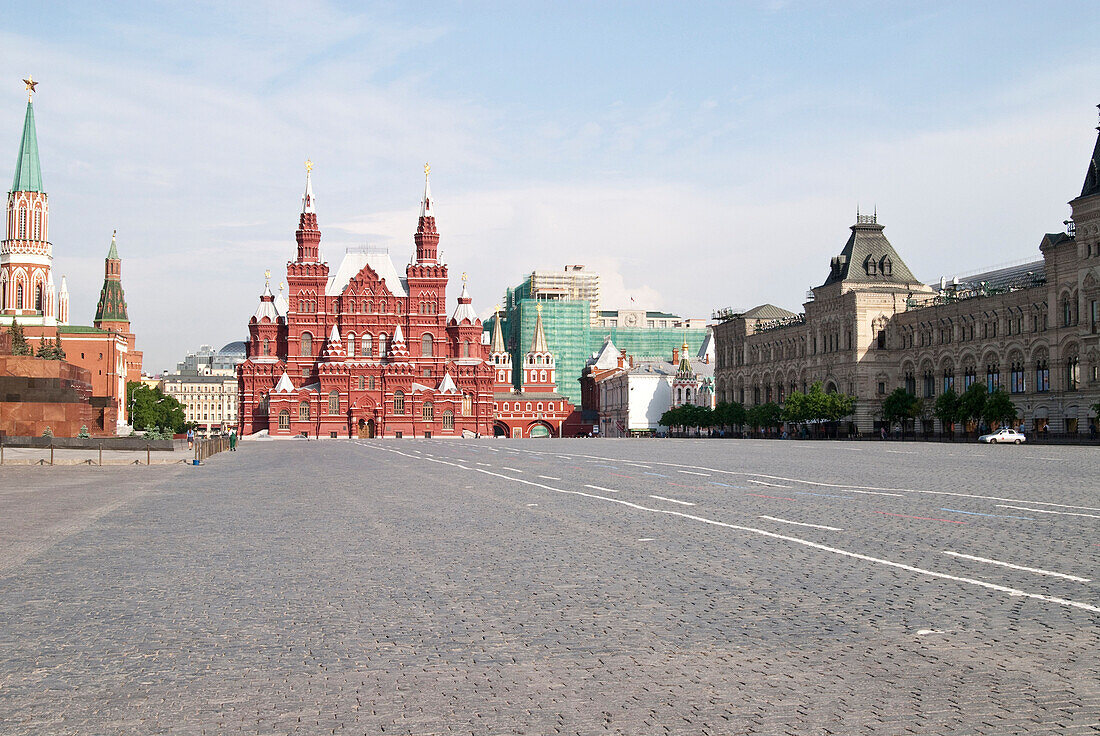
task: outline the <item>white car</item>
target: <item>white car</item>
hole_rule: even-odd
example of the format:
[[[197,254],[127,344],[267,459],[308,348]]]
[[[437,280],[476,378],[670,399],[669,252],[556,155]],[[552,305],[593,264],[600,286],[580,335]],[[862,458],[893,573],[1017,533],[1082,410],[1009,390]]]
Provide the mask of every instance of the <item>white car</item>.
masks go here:
[[[1020,444],[1026,441],[1026,436],[1022,433],[1010,428],[1003,428],[993,433],[984,435],[978,438],[980,442],[988,443],[992,444],[997,443],[1009,443]]]

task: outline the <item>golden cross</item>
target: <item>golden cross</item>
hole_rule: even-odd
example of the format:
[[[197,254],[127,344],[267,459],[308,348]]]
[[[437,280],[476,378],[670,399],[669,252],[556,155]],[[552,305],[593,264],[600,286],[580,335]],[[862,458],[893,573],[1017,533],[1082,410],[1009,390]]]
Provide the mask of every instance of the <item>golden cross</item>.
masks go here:
[[[499,313],[501,309],[501,305],[498,303],[497,302],[494,309],[495,313]]]
[[[539,302],[536,306],[536,310],[539,315],[541,315],[542,308],[542,304],[540,303]]]
[[[36,86],[40,83],[33,80],[33,76],[28,74],[28,77],[22,80],[25,84],[28,92],[28,101],[31,101],[32,94],[36,92]]]
[[[424,165],[424,173],[426,177],[427,178],[430,173],[431,168],[429,163],[426,162]]]
[[[310,173],[313,167],[313,162],[309,159],[308,158],[305,162],[305,166],[307,173]]]
[[[265,280],[269,280],[271,275],[271,273],[270,269],[266,270],[265,271]]]
[[[467,280],[467,273],[465,272],[463,272],[461,276],[461,278],[464,284]]]

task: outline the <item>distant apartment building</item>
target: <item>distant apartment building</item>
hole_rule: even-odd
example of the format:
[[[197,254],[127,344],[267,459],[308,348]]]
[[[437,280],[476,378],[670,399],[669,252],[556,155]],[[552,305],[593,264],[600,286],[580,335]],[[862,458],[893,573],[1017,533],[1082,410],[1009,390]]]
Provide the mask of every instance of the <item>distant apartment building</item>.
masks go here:
[[[197,425],[200,432],[210,433],[226,431],[237,425],[238,413],[238,383],[235,375],[185,375],[175,374],[166,376],[161,381],[162,392],[180,402],[184,407],[187,421]]]
[[[179,401],[184,407],[187,421],[195,423],[201,432],[209,433],[227,431],[238,424],[238,382],[235,368],[245,359],[245,343],[233,341],[216,351],[210,345],[203,345],[196,351],[187,355],[177,366],[177,373],[164,376],[160,382],[163,392]]]

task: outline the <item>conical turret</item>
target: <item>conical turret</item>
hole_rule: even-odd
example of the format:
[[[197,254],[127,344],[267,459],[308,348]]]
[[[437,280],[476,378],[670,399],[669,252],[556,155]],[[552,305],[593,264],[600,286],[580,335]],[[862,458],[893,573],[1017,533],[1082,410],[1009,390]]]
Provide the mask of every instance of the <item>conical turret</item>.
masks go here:
[[[296,238],[298,246],[297,258],[298,262],[319,262],[319,244],[321,236],[317,223],[317,218],[311,180],[312,161],[307,160],[305,164],[306,170],[306,185]]]
[[[12,192],[44,192],[40,166],[33,105],[31,97],[38,83],[29,77],[24,80],[28,90],[28,101],[25,116],[23,131],[16,164]]]
[[[1080,197],[1086,197],[1100,194],[1100,134],[1099,133],[1097,140],[1086,174],[1086,176]],[[1096,129],[1100,132],[1100,125]],[[1100,109],[1100,105],[1096,106]]]
[[[121,261],[117,248],[115,231],[112,236],[109,252],[105,260],[105,274],[94,322],[95,326],[102,329],[114,329],[124,332],[128,332],[129,322],[126,303],[121,281]]]

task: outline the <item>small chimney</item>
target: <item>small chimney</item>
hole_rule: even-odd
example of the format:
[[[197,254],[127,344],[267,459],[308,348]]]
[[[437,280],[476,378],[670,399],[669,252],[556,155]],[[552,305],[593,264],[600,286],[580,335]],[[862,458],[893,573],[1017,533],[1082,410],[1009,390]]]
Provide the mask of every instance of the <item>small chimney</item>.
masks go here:
[[[679,365],[679,349],[674,347],[672,355],[672,365]]]

